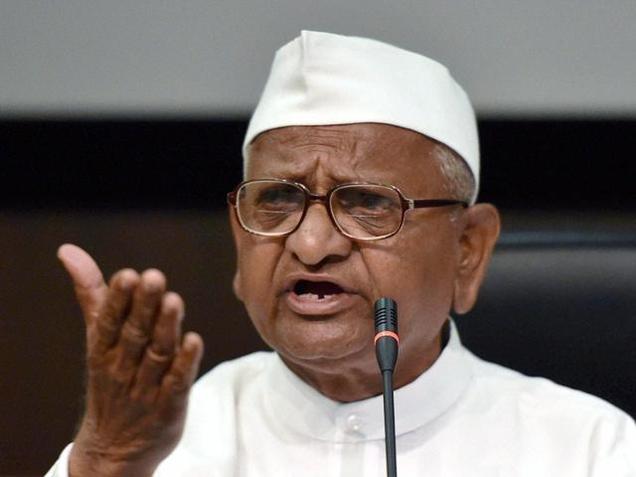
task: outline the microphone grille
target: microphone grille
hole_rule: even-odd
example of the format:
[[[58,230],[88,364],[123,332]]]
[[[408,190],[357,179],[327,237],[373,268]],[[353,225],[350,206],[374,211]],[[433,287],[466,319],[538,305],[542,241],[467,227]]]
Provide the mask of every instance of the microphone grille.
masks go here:
[[[393,299],[386,297],[382,297],[376,301],[374,306],[375,318],[375,328],[376,332],[387,331],[398,332],[397,313],[397,304]]]

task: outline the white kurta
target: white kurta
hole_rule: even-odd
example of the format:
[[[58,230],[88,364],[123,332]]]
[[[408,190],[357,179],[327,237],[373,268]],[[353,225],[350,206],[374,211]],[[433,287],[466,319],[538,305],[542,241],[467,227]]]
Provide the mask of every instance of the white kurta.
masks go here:
[[[433,366],[416,380],[395,392],[398,475],[403,476],[448,477],[636,477],[636,426],[630,417],[602,400],[555,384],[545,379],[528,377],[477,358],[461,345],[457,332],[453,326],[449,343]],[[255,477],[375,477],[386,476],[383,434],[382,396],[343,405],[324,397],[293,374],[275,353],[259,352],[220,365],[202,377],[193,388],[185,431],[179,446],[157,469],[154,477],[232,477],[236,476]],[[67,477],[68,446],[46,477]]]

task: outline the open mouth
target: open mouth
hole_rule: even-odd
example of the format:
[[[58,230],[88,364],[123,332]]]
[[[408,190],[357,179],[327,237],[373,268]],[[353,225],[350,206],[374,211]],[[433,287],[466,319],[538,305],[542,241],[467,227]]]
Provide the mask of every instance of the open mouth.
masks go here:
[[[344,291],[341,287],[334,283],[325,281],[320,281],[316,282],[305,280],[300,280],[294,285],[293,292],[300,297],[310,299],[314,299],[323,300],[344,292]]]
[[[313,280],[299,277],[288,285],[285,300],[286,304],[293,313],[303,317],[317,317],[321,319],[339,316],[358,303],[357,293],[347,288],[343,281],[338,283],[329,279],[329,277],[315,277]]]

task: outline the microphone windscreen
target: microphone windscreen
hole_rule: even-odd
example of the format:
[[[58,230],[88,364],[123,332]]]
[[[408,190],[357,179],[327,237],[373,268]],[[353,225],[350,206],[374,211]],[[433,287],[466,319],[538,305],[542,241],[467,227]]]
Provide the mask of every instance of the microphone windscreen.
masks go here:
[[[374,306],[375,320],[375,329],[376,333],[384,331],[390,331],[396,333],[398,332],[397,316],[397,304],[393,299],[386,297],[382,297],[376,301]]]

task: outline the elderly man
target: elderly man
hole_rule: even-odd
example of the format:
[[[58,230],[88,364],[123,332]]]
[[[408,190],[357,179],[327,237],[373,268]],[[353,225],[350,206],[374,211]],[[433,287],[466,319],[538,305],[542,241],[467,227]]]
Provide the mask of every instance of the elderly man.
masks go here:
[[[73,446],[68,446],[48,476],[67,476],[380,476],[385,474],[381,385],[373,344],[372,304],[381,296],[393,297],[400,307],[401,348],[395,379],[397,458],[400,475],[453,476],[636,476],[636,429],[630,417],[599,399],[481,361],[463,347],[448,312],[466,313],[474,304],[499,231],[499,215],[492,205],[475,203],[479,173],[478,145],[474,115],[467,97],[442,65],[422,56],[374,41],[305,31],[277,53],[266,88],[247,131],[244,149],[245,180],[228,197],[238,262],[233,286],[260,335],[276,353],[259,352],[221,365],[201,378],[188,396],[203,348],[198,334],[179,335],[184,304],[176,293],[166,291],[166,280],[159,271],[119,270],[106,285],[97,266],[85,252],[71,245],[62,246],[58,254],[73,279],[87,324],[88,386],[86,411]]]

